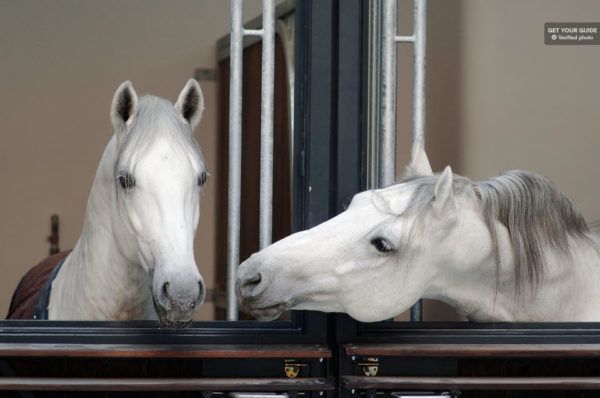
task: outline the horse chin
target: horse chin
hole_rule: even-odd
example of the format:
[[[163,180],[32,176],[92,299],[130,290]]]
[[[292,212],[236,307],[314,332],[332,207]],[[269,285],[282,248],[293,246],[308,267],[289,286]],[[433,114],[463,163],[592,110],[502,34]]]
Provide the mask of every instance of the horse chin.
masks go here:
[[[250,308],[246,307],[244,310],[254,318],[260,321],[271,321],[276,319],[280,317],[283,312],[287,310],[290,306],[286,303],[277,303],[279,304],[271,305],[266,307],[258,308]]]
[[[157,304],[153,296],[153,303],[155,311],[158,316],[160,328],[182,329],[190,326],[193,320],[191,314],[182,319],[170,319],[172,318],[169,313]]]
[[[181,320],[173,321],[166,318],[159,317],[159,321],[160,327],[168,328],[173,329],[181,329],[186,328],[190,326],[192,322],[192,318],[187,319],[189,320],[179,321]]]

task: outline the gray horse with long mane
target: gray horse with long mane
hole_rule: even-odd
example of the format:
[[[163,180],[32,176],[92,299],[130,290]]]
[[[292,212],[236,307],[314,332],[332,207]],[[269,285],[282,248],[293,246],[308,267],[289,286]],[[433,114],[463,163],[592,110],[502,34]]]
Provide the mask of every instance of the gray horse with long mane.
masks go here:
[[[556,189],[549,179],[524,171],[511,171],[487,180],[476,182],[452,173],[449,166],[441,173],[433,173],[423,148],[417,148],[406,174],[398,185],[357,194],[346,211],[328,221],[309,230],[294,234],[255,254],[240,266],[237,287],[242,306],[255,317],[264,320],[275,319],[286,309],[302,309],[347,313],[360,321],[377,321],[391,318],[406,310],[422,297],[444,301],[473,321],[600,321],[600,257],[598,236],[567,197]]]
[[[12,319],[29,318],[59,320],[110,320],[157,319],[166,326],[185,326],[191,321],[194,311],[205,299],[205,287],[194,258],[193,244],[200,213],[200,196],[207,174],[202,154],[193,134],[204,110],[204,100],[199,84],[191,78],[187,83],[174,104],[159,97],[147,95],[139,98],[130,81],[124,82],[115,92],[110,111],[113,133],[101,159],[89,197],[82,234],[74,249],[43,261],[24,276],[13,296],[8,316]]]

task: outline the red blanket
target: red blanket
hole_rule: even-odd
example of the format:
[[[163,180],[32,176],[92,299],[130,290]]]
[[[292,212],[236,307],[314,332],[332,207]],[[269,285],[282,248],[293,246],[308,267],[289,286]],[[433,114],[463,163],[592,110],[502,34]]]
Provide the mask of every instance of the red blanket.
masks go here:
[[[13,294],[8,314],[6,319],[32,319],[39,296],[40,292],[54,269],[70,252],[69,250],[48,257],[32,268],[24,275]]]

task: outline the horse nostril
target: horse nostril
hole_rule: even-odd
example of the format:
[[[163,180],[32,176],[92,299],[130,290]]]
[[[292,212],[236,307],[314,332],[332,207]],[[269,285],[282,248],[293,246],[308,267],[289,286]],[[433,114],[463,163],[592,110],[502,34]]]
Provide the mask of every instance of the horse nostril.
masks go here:
[[[169,298],[169,294],[168,290],[169,286],[169,282],[167,282],[163,283],[161,290],[163,298]]]
[[[262,276],[259,272],[243,281],[241,285],[242,289],[242,294],[245,296],[249,296],[251,297],[260,295],[264,289],[264,284],[261,285],[262,280],[263,282]]]
[[[187,313],[195,309],[204,301],[206,293],[206,288],[203,280],[192,275],[185,278],[172,278],[157,285],[155,290],[152,291],[155,302],[163,311],[172,311],[176,313]]]
[[[245,284],[247,286],[253,285],[257,285],[261,282],[262,278],[262,274],[258,273],[257,274],[247,280]]]
[[[205,292],[204,285],[202,281],[199,281],[198,284],[198,294],[197,303],[199,304],[203,302],[205,298]]]

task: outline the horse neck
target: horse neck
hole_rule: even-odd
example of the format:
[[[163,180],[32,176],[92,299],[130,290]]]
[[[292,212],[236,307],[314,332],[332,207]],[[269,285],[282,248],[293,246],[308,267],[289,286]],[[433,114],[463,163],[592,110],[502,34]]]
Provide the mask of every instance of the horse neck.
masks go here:
[[[117,246],[114,234],[112,213],[113,205],[112,201],[113,171],[116,155],[116,141],[114,136],[105,150],[98,168],[88,200],[82,233],[75,247],[64,263],[53,284],[49,307],[50,319],[146,319],[155,317],[148,285],[148,277],[139,264],[132,264],[121,252]]]
[[[513,257],[507,231],[499,235],[499,245],[501,261],[498,283],[496,277],[494,257],[490,255],[484,262],[475,266],[467,272],[462,272],[448,277],[446,286],[438,285],[428,297],[444,301],[457,309],[470,320],[479,321],[509,321],[513,322],[540,321],[587,321],[600,319],[600,294],[597,288],[600,284],[600,259],[597,241],[592,242],[577,238],[570,238],[569,247],[571,253],[560,253],[549,246],[544,249],[544,267],[543,278],[536,288],[526,282],[522,283],[522,292],[516,295]],[[451,266],[448,272],[453,272]]]

